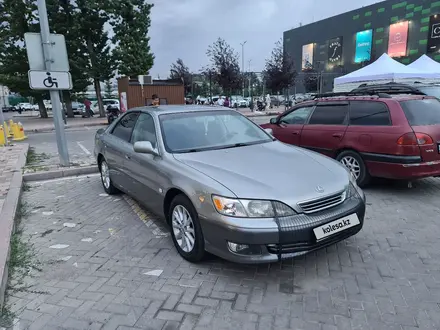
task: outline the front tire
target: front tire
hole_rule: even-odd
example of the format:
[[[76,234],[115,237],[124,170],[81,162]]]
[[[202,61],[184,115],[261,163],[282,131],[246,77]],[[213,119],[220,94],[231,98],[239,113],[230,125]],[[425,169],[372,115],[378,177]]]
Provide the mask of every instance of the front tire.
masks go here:
[[[168,213],[168,218],[171,228],[171,235],[175,246],[179,254],[188,261],[195,263],[200,261],[205,257],[204,239],[197,212],[189,199],[185,195],[181,194],[175,197],[171,203]]]
[[[356,179],[357,183],[360,187],[366,186],[370,181],[371,177],[361,156],[357,152],[348,150],[342,152],[338,155],[336,159],[349,169],[353,175]]]
[[[107,163],[105,159],[104,159],[99,163],[99,167],[101,176],[101,181],[104,189],[107,194],[112,195],[119,193],[119,191],[113,184],[111,180],[109,168]]]

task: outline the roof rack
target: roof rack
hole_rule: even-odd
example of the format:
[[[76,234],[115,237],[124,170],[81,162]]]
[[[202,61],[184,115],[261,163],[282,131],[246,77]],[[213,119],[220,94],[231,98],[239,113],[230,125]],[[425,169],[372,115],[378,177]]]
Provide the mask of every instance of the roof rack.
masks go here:
[[[365,96],[363,97],[370,96],[375,96],[381,98],[391,98],[390,94],[371,91],[366,90],[368,91],[361,91],[341,92],[331,93],[315,94],[312,99],[314,100],[319,98],[334,97],[339,97],[358,96]]]
[[[372,85],[362,84],[357,88],[350,91],[354,93],[364,92],[376,93],[397,94],[402,94],[423,95],[427,95],[421,91],[417,88],[409,85],[391,82],[391,83]]]

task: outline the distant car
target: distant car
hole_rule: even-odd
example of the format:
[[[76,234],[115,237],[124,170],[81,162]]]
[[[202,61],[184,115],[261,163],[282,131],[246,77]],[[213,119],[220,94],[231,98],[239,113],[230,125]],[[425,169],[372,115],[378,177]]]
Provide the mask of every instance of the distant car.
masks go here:
[[[74,115],[82,115],[83,112],[85,108],[84,104],[79,102],[72,102],[72,108]]]
[[[95,153],[104,190],[110,195],[122,191],[132,196],[153,212],[164,217],[170,226],[172,239],[179,254],[190,262],[202,261],[206,251],[231,261],[243,263],[260,263],[275,262],[329,246],[356,234],[362,229],[365,213],[365,197],[351,173],[339,163],[325,156],[277,141],[266,131],[238,112],[227,108],[202,106],[161,106],[136,108],[128,111],[107,128],[98,130],[95,137]],[[267,169],[274,164],[277,170],[267,173]]]
[[[271,119],[269,123],[260,126],[272,129],[275,137],[283,142],[319,152],[339,161],[351,170],[360,186],[367,185],[372,177],[407,180],[428,177],[440,176],[440,101],[432,96],[421,95],[420,91],[397,90],[386,87],[377,92],[370,90],[322,95],[313,100],[305,101],[296,105],[276,118]]]
[[[107,108],[110,105],[116,106],[118,109],[119,111],[120,109],[120,103],[118,99],[102,99],[104,110],[105,112]],[[99,114],[99,110],[98,101],[93,101],[91,106],[91,110],[94,115],[95,115]],[[86,112],[85,105],[81,112],[82,116],[86,116],[87,115]]]
[[[22,111],[29,111],[33,110],[33,108],[32,104],[28,103],[19,103],[17,106],[18,109]]]

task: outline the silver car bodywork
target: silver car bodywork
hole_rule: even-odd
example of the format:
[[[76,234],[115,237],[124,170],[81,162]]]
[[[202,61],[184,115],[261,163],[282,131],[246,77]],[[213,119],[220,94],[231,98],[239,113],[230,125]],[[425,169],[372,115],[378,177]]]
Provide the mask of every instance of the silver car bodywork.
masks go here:
[[[190,153],[168,153],[165,148],[159,120],[159,115],[179,112],[208,111],[234,111],[229,109],[195,106],[165,106],[133,109],[127,112],[144,112],[153,116],[157,135],[157,146],[151,154],[135,152],[132,144],[112,135],[112,130],[123,117],[104,130],[98,131],[95,138],[95,155],[99,163],[103,160],[107,162],[112,183],[119,189],[128,194],[155,213],[167,219],[172,199],[179,194],[187,195],[196,210],[203,234],[205,250],[231,261],[249,263],[272,262],[306,253],[332,244],[355,234],[362,228],[365,211],[365,197],[361,189],[356,186],[347,170],[338,162],[314,152],[282,143],[276,140],[265,143],[241,147]],[[253,218],[226,216],[218,212],[213,204],[212,195],[242,199],[280,201],[295,211],[293,215],[286,217]],[[313,229],[352,215],[359,220],[358,224],[321,239],[316,238]],[[249,247],[241,250],[233,248],[234,244]]]

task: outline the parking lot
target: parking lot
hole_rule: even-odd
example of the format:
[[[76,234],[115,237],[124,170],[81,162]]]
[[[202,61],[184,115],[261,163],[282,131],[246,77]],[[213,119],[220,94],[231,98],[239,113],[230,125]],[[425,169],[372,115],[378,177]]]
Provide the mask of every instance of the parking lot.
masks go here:
[[[212,256],[200,264],[189,264],[178,255],[163,223],[124,195],[111,197],[104,194],[98,175],[30,184],[23,196],[27,215],[23,221],[24,236],[29,237],[41,269],[25,279],[26,289],[9,292],[8,304],[16,316],[14,329],[200,329],[335,329],[436,329],[440,327],[440,244],[438,238],[438,223],[440,208],[440,179],[428,179],[415,183],[412,188],[393,182],[377,182],[366,190],[368,206],[365,226],[358,235],[329,248],[296,259],[268,265],[236,265]]]

